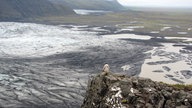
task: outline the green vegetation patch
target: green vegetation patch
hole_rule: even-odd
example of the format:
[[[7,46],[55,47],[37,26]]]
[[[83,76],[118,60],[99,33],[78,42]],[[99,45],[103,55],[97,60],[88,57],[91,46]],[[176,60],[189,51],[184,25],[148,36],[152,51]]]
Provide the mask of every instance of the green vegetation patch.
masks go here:
[[[187,85],[181,84],[172,84],[174,85],[169,85],[175,88],[176,89],[187,91],[191,91],[192,89],[192,84]]]

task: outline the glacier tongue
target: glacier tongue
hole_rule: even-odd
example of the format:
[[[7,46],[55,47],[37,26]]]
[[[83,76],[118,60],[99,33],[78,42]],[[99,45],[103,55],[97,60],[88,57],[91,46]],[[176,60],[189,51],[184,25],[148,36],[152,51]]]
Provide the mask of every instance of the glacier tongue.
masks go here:
[[[0,57],[36,57],[45,56],[49,55],[68,51],[77,50],[78,48],[90,43],[90,40],[94,41],[97,37],[94,32],[91,32],[74,30],[70,28],[65,28],[58,26],[44,25],[40,24],[28,23],[5,22],[1,22],[0,25]]]

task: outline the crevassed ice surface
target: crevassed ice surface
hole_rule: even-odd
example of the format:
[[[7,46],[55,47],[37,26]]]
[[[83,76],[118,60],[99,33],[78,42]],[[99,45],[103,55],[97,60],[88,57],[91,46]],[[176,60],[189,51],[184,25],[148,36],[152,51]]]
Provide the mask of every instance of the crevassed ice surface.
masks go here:
[[[91,32],[74,30],[57,26],[46,25],[29,23],[25,23],[5,22],[1,22],[0,25],[0,57],[36,57],[49,55],[61,52],[69,51],[84,45],[85,44],[89,44],[86,42],[90,42],[89,39],[95,37],[95,33]]]

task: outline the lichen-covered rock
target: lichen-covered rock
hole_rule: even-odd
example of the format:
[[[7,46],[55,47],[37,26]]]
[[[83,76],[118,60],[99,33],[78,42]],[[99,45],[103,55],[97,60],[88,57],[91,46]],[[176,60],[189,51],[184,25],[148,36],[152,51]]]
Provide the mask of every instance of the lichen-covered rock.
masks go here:
[[[96,76],[92,79],[89,82],[88,88],[84,101],[83,105],[80,107],[85,108],[177,108],[192,108],[192,93],[190,92],[185,91],[177,89],[169,85],[152,81],[153,80],[143,78],[135,77],[131,77],[123,75],[119,75],[110,73],[105,75],[101,74]]]

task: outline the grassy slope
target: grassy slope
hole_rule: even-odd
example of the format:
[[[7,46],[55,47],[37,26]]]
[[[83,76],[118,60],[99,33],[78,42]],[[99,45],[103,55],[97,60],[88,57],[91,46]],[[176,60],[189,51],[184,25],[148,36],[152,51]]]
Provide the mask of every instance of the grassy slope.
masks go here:
[[[70,14],[74,14],[74,11],[71,9],[64,6],[66,5],[54,5],[50,2],[46,0],[1,0],[0,3],[0,19],[13,19],[24,18],[31,17],[48,16],[62,16]]]
[[[129,26],[143,26],[146,28],[141,28],[135,29],[135,32],[144,33],[149,33],[152,31],[160,31],[163,27],[170,26],[171,26],[173,30],[171,31],[161,31],[159,34],[159,35],[164,36],[181,36],[192,37],[192,31],[187,30],[188,28],[192,28],[191,24],[192,20],[192,13],[178,12],[159,12],[139,11],[125,11],[123,12],[109,13],[105,15],[97,16],[80,16],[80,15],[64,17],[57,17],[41,18],[36,20],[39,21],[46,21],[54,23],[67,23],[80,24],[84,24],[93,25],[102,26],[106,25],[113,26],[121,28],[125,28]],[[180,35],[176,33],[178,32],[188,32],[188,34],[184,35]],[[136,21],[138,22],[133,22]]]
[[[118,10],[123,8],[116,0],[112,1],[102,0],[49,0],[55,3],[64,3],[69,4],[67,5],[74,9],[83,9],[98,10]]]

